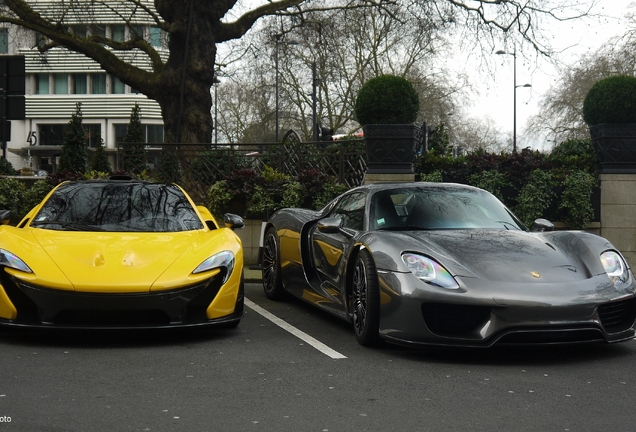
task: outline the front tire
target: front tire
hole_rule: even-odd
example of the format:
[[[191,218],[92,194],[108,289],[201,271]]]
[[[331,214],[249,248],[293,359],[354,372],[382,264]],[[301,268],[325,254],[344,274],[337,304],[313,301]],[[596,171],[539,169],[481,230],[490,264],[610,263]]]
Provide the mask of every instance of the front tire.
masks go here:
[[[285,294],[282,284],[280,258],[280,242],[276,230],[270,226],[265,235],[263,248],[262,267],[262,278],[263,286],[266,297],[272,300],[279,300],[283,298]]]
[[[380,304],[379,285],[376,268],[373,260],[370,254],[367,250],[361,250],[356,259],[353,273],[352,286],[352,317],[355,334],[359,343],[364,346],[373,346],[378,344],[379,340],[379,326]]]

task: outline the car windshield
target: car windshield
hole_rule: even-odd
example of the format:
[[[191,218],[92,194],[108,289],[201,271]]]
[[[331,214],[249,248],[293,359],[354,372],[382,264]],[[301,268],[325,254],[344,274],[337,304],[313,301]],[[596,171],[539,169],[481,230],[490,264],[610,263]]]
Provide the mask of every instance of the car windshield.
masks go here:
[[[399,188],[381,191],[374,194],[371,201],[370,216],[370,230],[428,230],[451,229],[493,229],[526,230],[525,226],[517,219],[509,211],[499,200],[489,193],[474,188],[446,186],[442,187]]]
[[[63,185],[52,194],[34,218],[31,226],[40,228],[58,230],[123,232],[170,232],[202,229],[203,225],[188,199],[178,187],[169,185],[146,183],[80,182]]]

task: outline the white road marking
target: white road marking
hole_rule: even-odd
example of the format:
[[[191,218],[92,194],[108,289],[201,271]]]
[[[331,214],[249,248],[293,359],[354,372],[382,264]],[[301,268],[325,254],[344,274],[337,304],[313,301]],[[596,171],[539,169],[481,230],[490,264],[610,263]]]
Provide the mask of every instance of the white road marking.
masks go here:
[[[334,359],[346,359],[347,357],[336,351],[309,335],[298,329],[246,298],[245,299],[245,305],[280,327],[313,347],[324,354]]]

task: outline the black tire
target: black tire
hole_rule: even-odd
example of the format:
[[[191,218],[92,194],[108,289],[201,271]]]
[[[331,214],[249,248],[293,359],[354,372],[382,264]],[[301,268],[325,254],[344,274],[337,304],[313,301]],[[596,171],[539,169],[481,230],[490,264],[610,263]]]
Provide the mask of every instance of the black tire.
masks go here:
[[[282,284],[281,275],[280,250],[280,242],[275,228],[269,228],[265,235],[263,247],[262,266],[262,279],[264,291],[267,298],[274,300],[280,300],[284,298],[285,294]]]
[[[351,296],[352,314],[353,325],[356,338],[361,345],[366,346],[373,346],[378,344],[379,338],[380,300],[379,289],[379,285],[376,268],[373,260],[370,254],[367,250],[361,250],[356,259],[353,271]]]

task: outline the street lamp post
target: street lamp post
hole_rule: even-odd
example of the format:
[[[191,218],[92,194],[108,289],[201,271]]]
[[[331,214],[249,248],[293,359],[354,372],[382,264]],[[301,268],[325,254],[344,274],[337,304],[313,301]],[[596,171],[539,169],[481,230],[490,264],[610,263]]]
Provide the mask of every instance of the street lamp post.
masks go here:
[[[531,87],[531,84],[517,85],[516,80],[516,48],[512,53],[501,50],[496,51],[496,55],[512,55],[513,57],[513,93],[513,153],[516,153],[517,149],[516,140],[516,105],[516,92],[518,87]]]
[[[280,42],[280,35],[277,35],[275,42],[275,142],[278,142],[279,136],[279,44],[290,45],[297,45],[300,43],[293,40]]]

